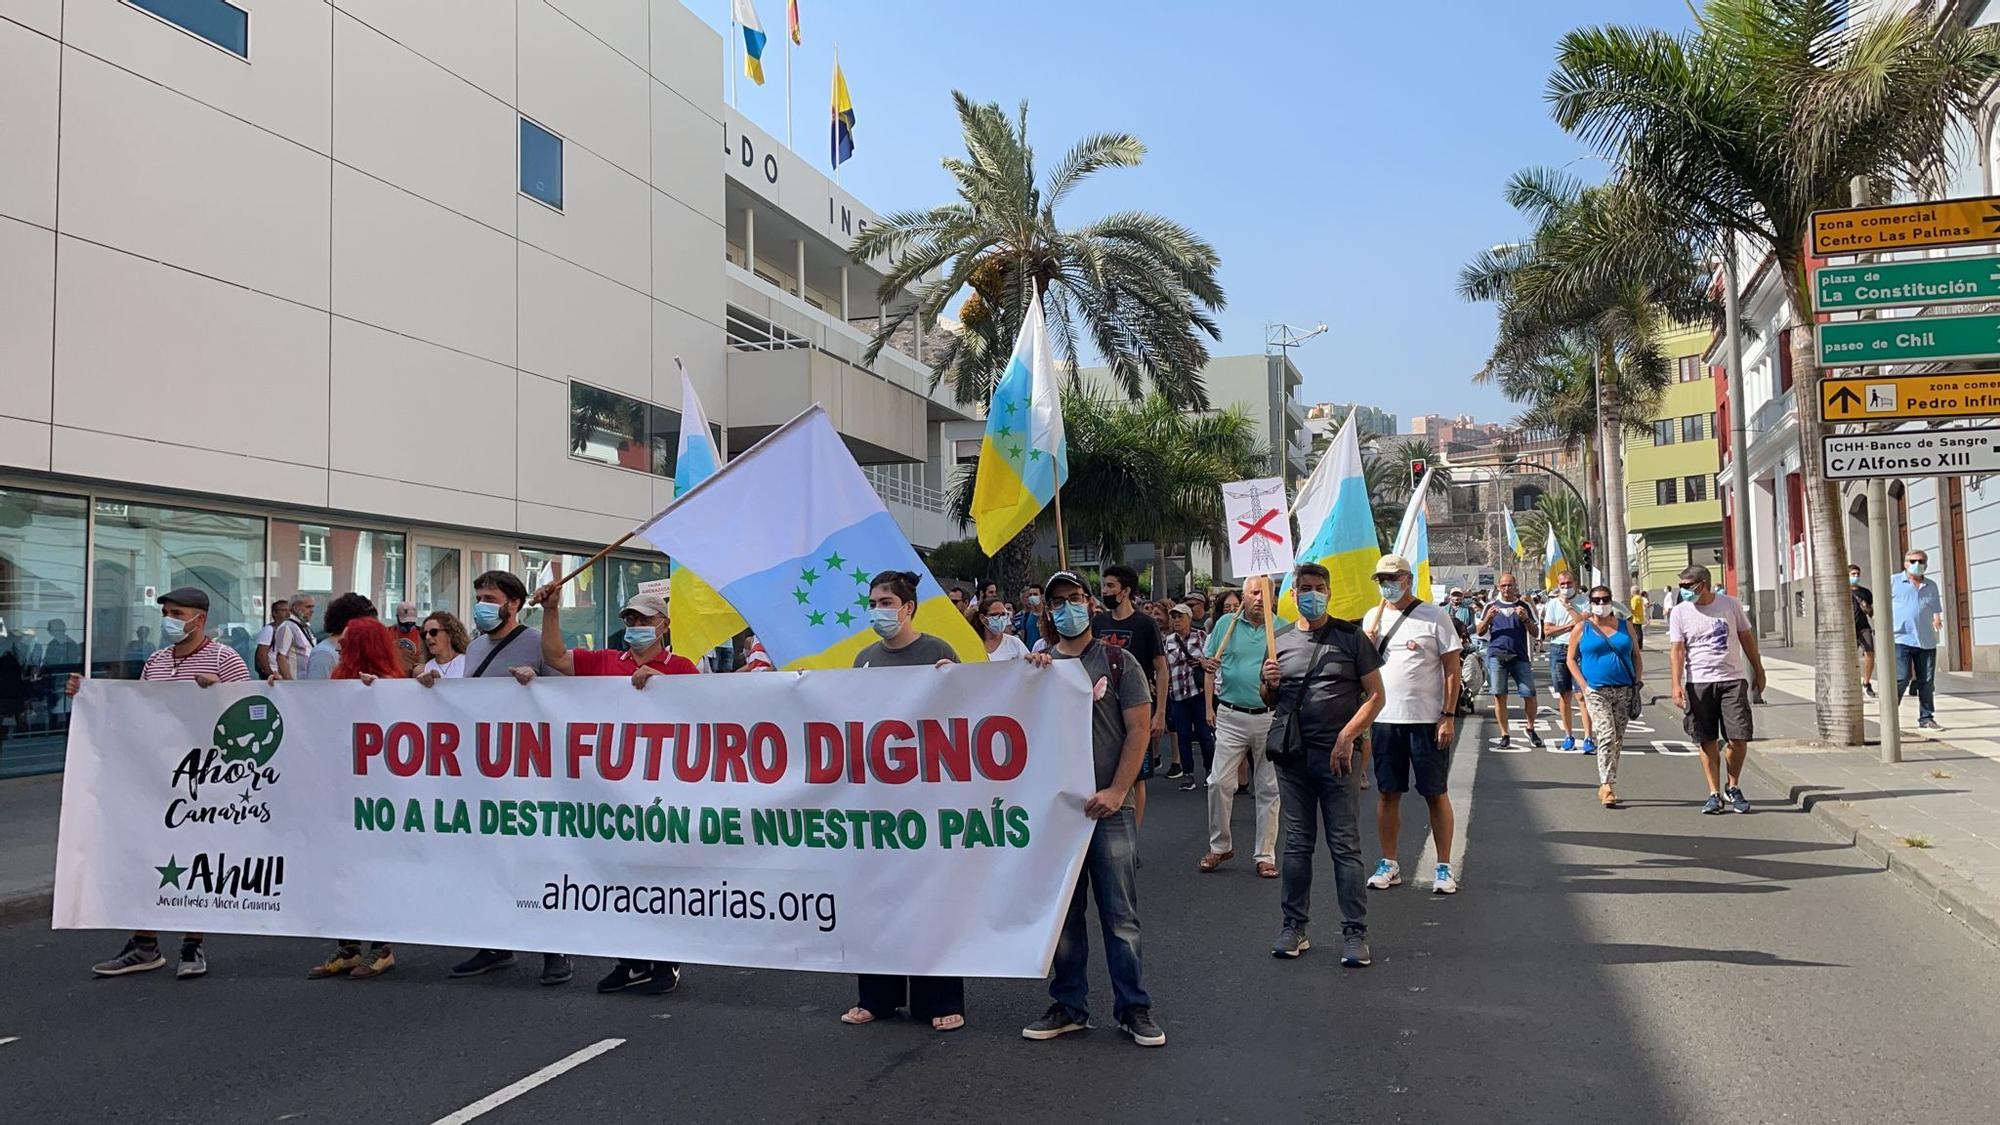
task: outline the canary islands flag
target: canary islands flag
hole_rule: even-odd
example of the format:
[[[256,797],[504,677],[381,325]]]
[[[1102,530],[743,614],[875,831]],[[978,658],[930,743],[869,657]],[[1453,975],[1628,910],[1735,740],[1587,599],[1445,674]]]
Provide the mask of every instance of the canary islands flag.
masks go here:
[[[760,86],[765,81],[761,59],[767,40],[751,0],[733,0],[733,19],[741,27],[744,38],[744,74]]]
[[[725,643],[746,627],[742,618],[713,587],[688,566],[676,565],[670,577],[670,632],[675,649],[693,659]],[[677,359],[683,390],[682,417],[674,475],[674,494],[676,499],[717,472],[721,458],[688,371]]]
[[[1548,530],[1543,559],[1544,571],[1544,588],[1553,588],[1556,584],[1556,577],[1568,567],[1552,526]]]
[[[1511,509],[1503,509],[1503,519],[1506,538],[1509,554],[1514,558],[1520,558],[1523,554],[1523,547],[1513,517]]]
[[[1068,478],[1067,449],[1060,408],[1058,379],[1039,297],[1029,305],[1011,359],[995,387],[989,407],[970,509],[981,549],[990,557],[1031,523]]]
[[[1411,595],[1422,601],[1431,601],[1431,568],[1429,556],[1428,524],[1426,506],[1428,489],[1433,473],[1427,469],[1420,481],[1405,511],[1394,546],[1394,553],[1401,555],[1410,562],[1413,572]]]
[[[929,572],[851,456],[823,409],[817,404],[778,429],[672,503],[636,532],[707,581],[753,630],[775,664],[786,669],[849,667],[859,650],[876,641],[867,611],[872,576],[888,569],[918,574],[916,627],[945,641],[967,662],[986,659],[984,645]]]
[[[856,118],[843,72],[836,58],[833,71],[831,101],[831,123],[830,150],[832,167],[836,169],[844,162],[852,158],[854,147],[853,131]]]
[[[1296,555],[1300,562],[1314,562],[1326,567],[1330,575],[1329,615],[1355,621],[1380,601],[1372,575],[1380,554],[1363,468],[1355,419],[1350,415],[1323,457],[1333,459],[1328,478],[1332,483],[1332,498],[1317,529],[1300,528],[1307,545]],[[1299,619],[1293,589],[1295,575],[1287,575],[1277,604],[1280,617],[1289,622]]]

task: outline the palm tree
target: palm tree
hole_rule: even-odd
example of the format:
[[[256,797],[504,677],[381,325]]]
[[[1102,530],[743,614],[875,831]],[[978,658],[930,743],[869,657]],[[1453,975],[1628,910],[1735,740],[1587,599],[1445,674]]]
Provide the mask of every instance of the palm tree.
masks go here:
[[[1515,514],[1516,529],[1524,544],[1531,544],[1526,557],[1532,561],[1535,584],[1540,587],[1547,581],[1541,563],[1549,529],[1553,527],[1558,546],[1569,566],[1574,570],[1581,557],[1581,544],[1589,537],[1587,515],[1575,498],[1565,493],[1549,493],[1537,498],[1535,509]]]
[[[1080,365],[1079,336],[1084,333],[1117,386],[1135,400],[1150,386],[1179,409],[1205,409],[1208,403],[1200,374],[1210,355],[1202,338],[1220,339],[1213,315],[1225,306],[1214,247],[1185,227],[1148,211],[1120,211],[1073,229],[1059,226],[1055,211],[1078,185],[1100,169],[1137,166],[1147,150],[1137,138],[1120,132],[1084,136],[1039,183],[1027,131],[1027,102],[1011,118],[996,104],[979,104],[953,91],[967,154],[942,161],[956,183],[958,200],[937,207],[889,214],[856,239],[851,251],[856,261],[891,260],[877,293],[886,311],[866,354],[870,362],[906,322],[927,329],[966,290],[951,337],[933,359],[933,386],[948,379],[961,403],[983,403],[1008,358],[1031,292],[1042,296],[1053,341],[1073,371]]]
[[[1379,452],[1363,457],[1363,475],[1380,551],[1386,553],[1391,550],[1411,494],[1407,461],[1395,456]]]
[[[1843,0],[1709,0],[1687,36],[1606,26],[1576,30],[1563,37],[1547,91],[1556,122],[1621,161],[1629,177],[1689,228],[1769,248],[1790,295],[1790,347],[1812,557],[1819,734],[1830,741],[1859,745],[1863,730],[1853,625],[1840,563],[1847,557],[1839,484],[1824,477],[1821,443],[1828,430],[1817,411],[1820,377],[1810,327],[1816,316],[1803,252],[1813,210],[1849,205],[1855,180],[1927,195],[1940,186],[1949,140],[1975,121],[2000,66],[2000,27],[1967,28],[1930,0],[1856,24]]]

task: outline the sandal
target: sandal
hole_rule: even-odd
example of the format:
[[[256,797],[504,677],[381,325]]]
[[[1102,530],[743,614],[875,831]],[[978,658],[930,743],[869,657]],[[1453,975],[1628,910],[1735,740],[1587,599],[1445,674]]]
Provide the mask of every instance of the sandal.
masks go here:
[[[1221,853],[1209,852],[1199,862],[1198,866],[1200,871],[1206,873],[1214,872],[1221,864],[1234,857],[1233,849],[1227,852]]]
[[[1274,879],[1279,877],[1279,869],[1274,862],[1267,860],[1259,860],[1256,865],[1256,872],[1261,878]]]
[[[935,1031],[943,1033],[959,1030],[965,1026],[965,1018],[961,1013],[932,1018],[931,1025]]]
[[[862,1007],[856,1006],[841,1015],[840,1020],[845,1024],[856,1026],[868,1024],[875,1021],[876,1017],[873,1013]]]

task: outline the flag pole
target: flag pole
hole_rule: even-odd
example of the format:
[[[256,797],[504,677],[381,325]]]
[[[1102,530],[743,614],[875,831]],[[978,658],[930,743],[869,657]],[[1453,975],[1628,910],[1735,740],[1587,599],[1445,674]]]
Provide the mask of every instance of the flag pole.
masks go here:
[[[730,103],[733,109],[738,106],[739,77],[742,69],[737,53],[742,49],[742,40],[740,28],[736,21],[733,6],[731,10],[730,33],[731,46],[728,54],[731,64]]]
[[[785,36],[786,82],[786,124],[787,128],[786,145],[788,149],[794,149],[792,102],[792,44],[789,26],[789,8],[786,22],[788,23]]]
[[[1053,495],[1053,504],[1058,542],[1058,570],[1068,570],[1066,531],[1064,524],[1060,498],[1062,485],[1058,484]]]

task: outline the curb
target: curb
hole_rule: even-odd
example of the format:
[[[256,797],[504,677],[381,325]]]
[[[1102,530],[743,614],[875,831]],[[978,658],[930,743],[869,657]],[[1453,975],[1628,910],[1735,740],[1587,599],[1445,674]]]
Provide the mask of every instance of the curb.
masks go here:
[[[1847,842],[1879,868],[1891,872],[1942,911],[1958,920],[1980,937],[2000,947],[2000,896],[1973,883],[1925,850],[1906,847],[1895,836],[1837,797],[1837,788],[1808,783],[1792,771],[1766,757],[1753,755],[1745,765],[1777,790],[1785,792],[1787,802],[1807,812],[1835,837]]]
[[[36,921],[49,922],[52,914],[53,887],[47,886],[0,896],[0,926]]]

